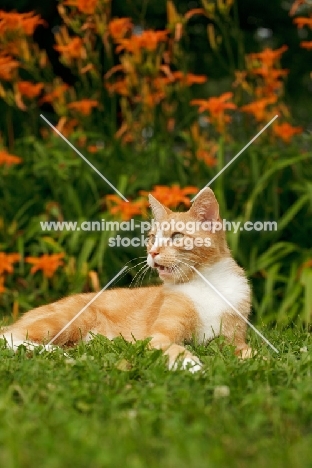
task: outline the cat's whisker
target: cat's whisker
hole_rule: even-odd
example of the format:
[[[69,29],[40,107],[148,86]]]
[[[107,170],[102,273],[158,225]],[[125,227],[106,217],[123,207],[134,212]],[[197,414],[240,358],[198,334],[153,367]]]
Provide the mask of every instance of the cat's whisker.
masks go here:
[[[193,271],[192,265],[190,265],[187,263],[181,260],[177,260],[181,263],[182,263],[187,266],[190,270],[191,271]]]
[[[147,272],[150,268],[148,265],[148,268],[144,270],[141,276],[141,282],[139,286],[140,287],[142,287],[142,284],[145,276]]]
[[[117,280],[116,280],[114,284],[116,285],[125,275],[126,277],[126,273],[127,275],[129,271],[138,266],[142,264],[142,263],[146,263],[146,260],[141,262],[138,263],[138,264],[131,266],[133,267],[128,267],[123,273],[123,274],[119,276]],[[147,259],[145,258],[147,257],[138,257],[135,259],[143,258]],[[126,264],[130,262],[128,262],[124,265],[128,265]]]
[[[187,282],[189,281],[189,277],[187,275],[182,269],[180,266],[176,265],[178,270],[179,270],[182,283],[184,283],[185,282],[182,278],[182,274],[186,279],[186,283]]]
[[[182,277],[181,270],[177,264],[174,264],[172,267],[174,274],[176,274],[177,274],[179,282],[183,282],[182,279]],[[174,276],[174,281],[175,279],[175,275]]]
[[[138,273],[137,277],[133,285],[133,287],[139,287],[139,283],[142,277],[145,273],[147,270],[148,272],[149,266],[147,265],[143,267],[142,267]]]
[[[181,268],[177,265],[176,266],[176,270],[179,276],[179,281],[182,283],[184,283],[184,277],[183,279],[184,274]]]
[[[179,259],[180,257],[183,258],[185,260],[187,260],[192,263],[195,264],[200,264],[198,265],[204,264],[206,263],[201,261],[190,259],[187,255],[179,254]]]
[[[148,266],[145,270],[142,271],[140,276],[141,277],[137,278],[136,284],[139,286],[137,287],[141,287],[145,276],[148,271],[151,271],[151,267]]]
[[[129,286],[129,289],[132,285],[132,284],[135,280],[138,275],[139,275],[139,279],[140,278],[140,274],[143,269],[148,268],[150,267],[145,263],[147,262],[141,262],[141,264],[144,263],[144,264],[140,269],[135,275],[132,280]],[[134,287],[136,283],[135,281],[134,285]]]
[[[190,254],[194,257],[196,257],[202,259],[202,257],[200,255],[196,254],[193,252]],[[180,255],[185,257],[188,258],[189,258],[189,256],[180,252]]]

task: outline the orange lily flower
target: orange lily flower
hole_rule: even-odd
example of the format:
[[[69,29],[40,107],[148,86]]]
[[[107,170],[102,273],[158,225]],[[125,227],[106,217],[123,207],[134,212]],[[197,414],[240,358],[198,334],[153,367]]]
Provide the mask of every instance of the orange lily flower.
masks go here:
[[[97,100],[85,99],[81,99],[83,100],[73,102],[69,104],[68,103],[68,108],[76,111],[86,116],[90,114],[92,109],[96,107],[98,107],[99,103]]]
[[[26,262],[34,265],[33,266],[30,271],[33,274],[40,270],[42,270],[45,277],[50,279],[54,274],[57,269],[65,263],[61,260],[65,255],[63,252],[58,254],[54,254],[50,255],[46,254],[42,255],[40,258],[32,257],[26,257]]]
[[[63,5],[76,7],[79,11],[85,14],[90,14],[90,15],[94,14],[96,6],[97,6],[98,2],[98,0],[67,0],[63,2]]]
[[[259,68],[255,68],[257,69],[252,69],[251,72],[258,75],[267,80],[278,80],[280,77],[285,76],[289,73],[289,70],[285,69],[277,69]]]
[[[266,119],[267,115],[266,109],[268,105],[272,104],[276,102],[277,98],[276,96],[271,96],[273,97],[259,99],[259,100],[255,101],[241,107],[240,110],[244,112],[252,114],[256,119],[259,123],[260,122]]]
[[[110,82],[105,83],[105,86],[109,93],[116,93],[124,96],[128,96],[130,95],[128,83],[126,79],[118,79],[113,83],[108,83]]]
[[[115,51],[118,53],[124,50],[133,54],[137,54],[141,49],[145,49],[150,51],[154,51],[157,47],[160,42],[166,41],[169,32],[165,30],[162,31],[146,30],[139,36],[135,35],[128,39],[122,39],[118,41],[119,44]]]
[[[0,150],[0,165],[6,165],[10,166],[15,164],[19,164],[23,161],[22,160],[20,157],[13,155],[9,154],[6,150]]]
[[[42,89],[43,89],[44,85],[45,84],[41,83],[34,84],[28,81],[21,81],[17,83],[17,87],[20,94],[30,99],[36,97],[40,94]]]
[[[62,54],[63,54],[66,59],[74,59],[85,58],[86,52],[85,54],[85,49],[83,45],[83,41],[82,39],[78,37],[74,37],[68,44],[64,45],[58,45],[54,46],[55,49]]]
[[[306,49],[308,50],[312,50],[312,41],[302,41],[300,44],[301,47]]]
[[[130,220],[133,216],[140,215],[146,216],[146,210],[148,206],[148,201],[141,199],[133,201],[127,202],[123,200],[117,195],[108,195],[104,198],[107,199],[109,212],[113,215],[117,215],[124,221]]]
[[[281,55],[289,48],[285,45],[284,45],[278,49],[274,50],[270,48],[265,48],[262,52],[256,53],[252,53],[247,55],[247,59],[255,59],[260,61],[261,63],[269,68],[271,68],[276,60],[280,59]]]
[[[312,18],[300,17],[293,19],[294,24],[296,24],[298,28],[303,28],[305,26],[310,26],[308,27],[312,28]]]
[[[40,104],[45,103],[53,103],[54,101],[59,99],[69,87],[67,84],[64,84],[57,86],[53,91],[47,94],[40,100]]]
[[[36,15],[34,11],[26,13],[8,12],[0,11],[0,34],[2,35],[7,32],[11,32],[13,30],[20,30],[29,36],[32,36],[37,26],[46,24],[46,22],[41,19],[40,15]]]
[[[63,117],[60,118],[56,126],[56,129],[66,137],[70,136],[70,135],[74,130],[75,128],[79,123],[77,119],[68,119],[68,118],[63,116]]]
[[[186,195],[194,194],[198,192],[198,188],[193,186],[189,186],[184,188],[180,188],[178,184],[173,184],[171,187],[159,185],[154,186],[154,190],[150,192],[144,191],[140,191],[140,194],[147,196],[150,193],[161,203],[170,208],[174,208],[180,203],[186,204],[185,205],[190,207],[190,200]]]
[[[199,160],[203,160],[207,166],[214,167],[217,163],[215,156],[215,151],[216,153],[217,149],[216,145],[213,145],[211,149],[211,150],[200,148],[196,151],[196,155]]]
[[[218,146],[214,141],[209,141],[205,135],[200,133],[200,127],[198,122],[196,122],[191,125],[189,132],[184,132],[187,138],[191,137],[192,142],[196,145],[196,151],[195,149],[196,156],[198,160],[204,160],[205,164],[211,167],[216,166],[216,160],[215,156],[218,150]],[[184,154],[188,157],[192,156],[192,151],[186,151]]]
[[[295,134],[300,134],[304,131],[302,127],[294,127],[292,126],[288,123],[285,122],[281,124],[275,124],[273,128],[273,132],[286,143],[290,143],[292,138]]]
[[[87,146],[87,148],[88,152],[93,153],[97,153],[99,151],[99,147],[96,145],[91,145]]]
[[[31,13],[27,13],[24,15],[23,24],[22,26],[24,31],[27,36],[32,36],[37,26],[42,25],[46,26],[48,24],[42,19],[41,19],[40,15],[36,15],[32,16],[30,15],[33,15],[33,12],[29,12]]]
[[[129,18],[118,18],[111,20],[108,25],[108,30],[110,35],[116,42],[124,38],[127,33],[132,30],[133,25],[131,19]]]
[[[13,78],[13,74],[15,70],[19,67],[19,62],[13,59],[11,56],[7,55],[1,55],[0,58],[0,79],[6,81],[11,81]]]
[[[3,252],[0,252],[0,276],[4,273],[13,273],[13,267],[12,265],[20,260],[20,255],[17,253],[11,253],[7,254]]]
[[[283,69],[274,69],[264,66],[264,67],[250,70],[252,74],[258,75],[262,77],[264,81],[263,90],[263,96],[271,95],[282,86],[282,82],[280,80],[281,77],[286,76],[289,72],[289,70]],[[260,88],[257,89],[260,90]]]
[[[197,75],[189,73],[185,74],[184,75],[181,71],[177,71],[172,73],[173,77],[175,81],[180,81],[181,83],[182,84],[186,86],[190,86],[194,84],[201,84],[206,82],[208,78],[204,75]]]
[[[218,97],[212,97],[206,100],[200,99],[191,100],[191,104],[199,106],[199,112],[201,113],[205,111],[208,111],[211,117],[212,122],[221,134],[224,130],[225,124],[230,121],[230,116],[225,114],[225,110],[233,110],[238,107],[232,102],[226,102],[233,97],[233,92],[227,92]]]

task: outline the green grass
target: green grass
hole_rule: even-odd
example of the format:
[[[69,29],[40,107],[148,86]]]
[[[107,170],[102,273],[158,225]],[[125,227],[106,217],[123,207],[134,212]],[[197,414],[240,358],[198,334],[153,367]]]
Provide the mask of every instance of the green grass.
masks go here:
[[[221,340],[216,340],[207,347],[195,346],[195,350],[204,362],[204,372],[193,374],[186,371],[167,371],[161,352],[146,350],[146,342],[137,342],[134,346],[120,339],[111,341],[99,336],[92,342],[67,351],[70,357],[64,357],[61,349],[51,353],[27,352],[22,346],[16,354],[2,346],[0,352],[0,465],[7,468],[38,466],[46,468],[74,467],[178,468],[227,467],[311,467],[312,432],[311,337],[307,332],[289,329],[284,331],[272,330],[263,332],[280,351],[278,355],[267,349],[251,331],[249,340],[258,351],[257,357],[242,362],[233,356],[231,346],[220,346]],[[230,395],[216,398],[216,387],[223,385],[229,387]]]

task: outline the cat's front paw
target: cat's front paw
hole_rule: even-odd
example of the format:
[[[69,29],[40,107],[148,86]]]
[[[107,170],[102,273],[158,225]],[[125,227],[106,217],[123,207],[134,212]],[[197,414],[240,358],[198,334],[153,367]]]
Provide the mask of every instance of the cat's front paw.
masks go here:
[[[200,361],[199,360],[195,360],[191,358],[184,358],[181,364],[182,369],[187,370],[188,370],[193,373],[200,371],[202,369],[202,365]]]
[[[191,371],[189,372],[193,373],[197,372],[201,370],[202,370],[202,364],[196,357],[190,358],[192,357],[187,357],[176,361],[171,365],[169,365],[169,369],[172,370],[179,370],[179,369]]]

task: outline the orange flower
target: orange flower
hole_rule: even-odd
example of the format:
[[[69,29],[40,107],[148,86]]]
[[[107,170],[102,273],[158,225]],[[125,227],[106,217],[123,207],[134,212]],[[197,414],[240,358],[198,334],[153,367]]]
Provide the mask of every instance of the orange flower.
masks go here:
[[[14,164],[19,164],[23,161],[22,160],[20,157],[13,155],[9,154],[6,150],[0,150],[0,166],[2,165],[6,165],[10,166]]]
[[[0,11],[0,34],[2,35],[13,30],[21,30],[25,35],[32,36],[35,30],[38,25],[46,25],[45,21],[40,18],[40,15],[36,15],[34,11],[26,13],[8,12]]]
[[[6,288],[4,286],[4,277],[1,277],[0,275],[0,293],[1,295],[4,291],[5,293]]]
[[[232,92],[227,92],[218,97],[212,97],[206,100],[200,99],[191,100],[191,104],[199,106],[199,113],[206,111],[210,113],[212,123],[216,126],[217,129],[221,134],[224,130],[225,124],[230,121],[230,116],[226,115],[224,111],[232,109],[233,110],[237,108],[235,104],[231,102],[225,102],[232,98],[233,94]]]
[[[4,80],[5,81],[11,81],[13,78],[13,74],[15,70],[19,67],[19,62],[13,59],[11,56],[7,55],[1,55],[0,58],[0,79]]]
[[[111,20],[108,26],[109,33],[111,36],[115,41],[119,41],[121,39],[126,35],[128,31],[132,30],[133,25],[131,19],[129,18],[118,18]]]
[[[65,255],[63,252],[58,254],[54,254],[50,255],[46,254],[42,255],[40,258],[32,257],[28,257],[24,260],[29,263],[34,265],[33,266],[30,271],[33,274],[40,270],[42,270],[45,277],[50,279],[54,274],[58,267],[62,266],[65,263],[61,260]]]
[[[260,68],[252,69],[251,72],[262,77],[264,79],[269,81],[270,80],[274,81],[279,79],[280,77],[285,76],[289,73],[289,70],[285,69],[271,69],[264,67]]]
[[[68,108],[76,111],[84,115],[90,115],[92,108],[98,107],[99,103],[97,100],[85,99],[81,99],[83,100],[73,102],[69,104],[68,103]]]
[[[56,129],[66,137],[70,136],[70,134],[74,131],[75,127],[80,123],[75,119],[68,119],[68,118],[63,116],[63,117],[60,118],[56,126]]]
[[[203,160],[205,163],[207,165],[211,167],[215,166],[217,162],[216,161],[214,154],[210,151],[206,149],[199,149],[196,151],[196,155],[199,160]]]
[[[254,75],[258,75],[262,77],[264,81],[263,87],[258,87],[256,94],[259,97],[266,96],[274,94],[283,84],[280,78],[286,76],[289,72],[289,70],[283,69],[273,69],[265,66],[261,68],[252,69],[251,71]]]
[[[303,28],[305,26],[310,26],[308,27],[312,28],[312,18],[298,17],[299,18],[295,18],[293,21],[297,26],[299,28]]]
[[[99,147],[96,145],[89,145],[87,148],[88,152],[93,153],[97,153],[99,151]]]
[[[146,216],[146,211],[148,204],[146,200],[139,199],[134,201],[128,202],[122,200],[119,196],[115,195],[108,195],[104,198],[107,199],[109,212],[113,215],[119,216],[123,221],[129,221],[132,217],[137,215]]]
[[[63,54],[66,59],[74,59],[85,58],[85,50],[83,45],[83,41],[82,39],[78,37],[74,37],[68,44],[64,45],[58,45],[54,46],[55,49],[62,54]]]
[[[283,122],[285,123],[279,124],[281,125],[275,124],[273,128],[273,132],[286,143],[290,143],[292,138],[295,134],[299,134],[303,132],[303,128],[301,127],[294,127],[289,124],[289,123]]]
[[[312,50],[312,41],[302,41],[300,44],[301,47],[306,49],[308,50]]]
[[[54,101],[59,99],[69,87],[67,84],[64,84],[57,86],[53,91],[47,94],[40,100],[40,104],[45,103],[53,103]]]
[[[118,79],[113,83],[108,83],[110,82],[105,83],[105,86],[109,93],[116,93],[124,96],[128,96],[130,95],[128,83],[126,79]]]
[[[150,51],[154,51],[157,47],[160,42],[166,41],[169,32],[165,30],[163,31],[146,30],[142,34],[138,36],[134,35],[127,39],[122,39],[118,41],[119,45],[116,50],[117,54],[118,53],[124,50],[133,54],[137,54],[141,49],[145,49]]]
[[[184,85],[186,86],[190,86],[194,84],[201,84],[207,81],[207,76],[203,75],[197,75],[189,73],[185,74],[184,75],[181,71],[177,71],[172,73],[174,80],[179,81]]]
[[[72,6],[76,7],[81,12],[87,14],[94,14],[96,6],[97,6],[98,0],[67,0],[63,2],[63,5]]]
[[[218,97],[212,97],[206,100],[201,99],[196,99],[191,101],[191,105],[199,105],[199,112],[208,111],[211,115],[216,116],[228,109],[236,109],[236,104],[229,102],[225,102],[232,98],[233,94],[232,92],[228,92]]]
[[[30,99],[31,99],[39,95],[45,84],[41,83],[34,84],[28,81],[21,81],[17,83],[18,90],[20,94]]]
[[[179,203],[183,203],[187,206],[190,206],[190,200],[186,195],[193,194],[199,192],[197,188],[193,186],[189,186],[184,188],[180,188],[177,184],[174,184],[170,187],[166,186],[156,185],[151,192],[142,191],[139,193],[143,195],[147,195],[150,193],[161,203],[170,208],[175,208]]]
[[[264,65],[268,67],[272,67],[275,61],[279,59],[280,59],[281,55],[289,48],[285,45],[284,44],[281,48],[274,50],[273,50],[269,48],[264,49],[262,52],[256,53],[252,53],[247,55],[247,59],[254,59],[258,60]]]
[[[47,24],[45,21],[40,18],[40,15],[36,15],[32,16],[30,16],[34,14],[32,12],[24,14],[23,24],[22,26],[24,31],[26,35],[31,36],[33,35],[35,30],[37,26],[42,25],[46,26]]]
[[[276,102],[277,98],[276,96],[274,96],[267,98],[263,98],[245,105],[240,108],[243,112],[246,112],[251,114],[255,117],[258,122],[260,122],[266,119],[267,115],[266,109],[268,105],[272,104]]]
[[[0,276],[4,273],[13,273],[13,267],[12,265],[20,260],[20,255],[17,253],[13,253],[7,254],[3,252],[0,252]]]
[[[187,140],[191,140],[193,149],[193,151],[188,150],[184,152],[185,156],[189,158],[191,157],[195,148],[195,153],[198,160],[203,160],[208,166],[212,167],[216,165],[216,160],[215,156],[218,150],[218,145],[213,141],[207,139],[206,135],[202,134],[201,133],[200,127],[198,122],[196,122],[191,125],[189,132],[183,132]],[[185,164],[189,165],[188,160]]]

